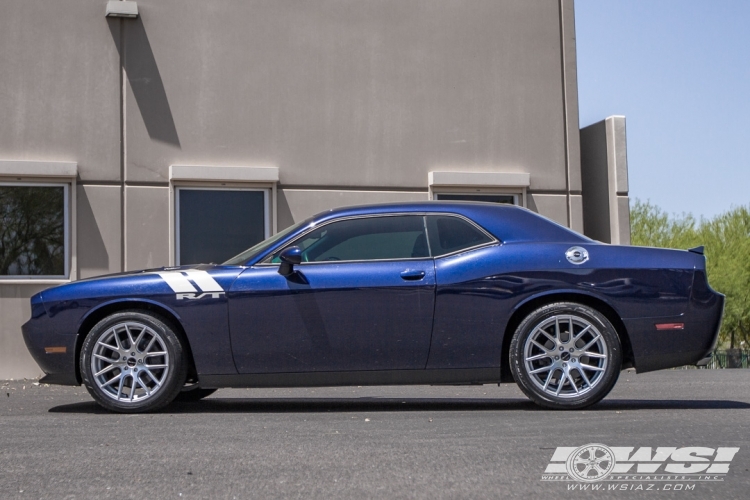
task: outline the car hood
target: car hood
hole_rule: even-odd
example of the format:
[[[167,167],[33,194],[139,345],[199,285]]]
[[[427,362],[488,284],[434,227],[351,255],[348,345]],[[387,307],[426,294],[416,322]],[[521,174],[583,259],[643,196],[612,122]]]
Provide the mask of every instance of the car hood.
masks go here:
[[[84,279],[47,289],[34,296],[46,305],[63,301],[87,299],[122,298],[157,297],[161,295],[173,295],[180,293],[224,292],[230,288],[233,281],[245,268],[241,266],[230,266],[206,264],[156,268],[104,275]]]

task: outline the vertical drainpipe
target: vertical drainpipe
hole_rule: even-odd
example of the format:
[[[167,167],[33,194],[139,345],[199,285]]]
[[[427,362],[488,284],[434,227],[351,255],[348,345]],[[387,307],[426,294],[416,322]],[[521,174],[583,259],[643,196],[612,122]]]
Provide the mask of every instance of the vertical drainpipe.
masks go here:
[[[565,148],[565,165],[566,187],[567,217],[568,227],[583,232],[581,214],[573,215],[573,193],[581,195],[581,180],[577,85],[577,73],[575,47],[575,23],[574,4],[573,0],[558,0],[559,16],[560,50],[564,138]],[[580,202],[575,206],[580,210]]]
[[[571,227],[572,220],[571,215],[572,209],[570,195],[570,171],[568,125],[567,94],[567,79],[565,67],[565,60],[564,39],[565,35],[563,17],[563,0],[559,0],[559,22],[560,44],[561,64],[563,107],[563,124],[565,151],[564,159],[565,167],[566,193],[567,219],[567,226]]]
[[[125,224],[126,220],[125,213],[126,206],[125,199],[125,174],[126,156],[125,105],[126,86],[125,61],[125,19],[119,19],[120,29],[120,111],[120,167],[121,189],[120,209],[121,221],[121,269],[123,273],[126,269],[126,258],[125,254],[126,250],[126,229]]]

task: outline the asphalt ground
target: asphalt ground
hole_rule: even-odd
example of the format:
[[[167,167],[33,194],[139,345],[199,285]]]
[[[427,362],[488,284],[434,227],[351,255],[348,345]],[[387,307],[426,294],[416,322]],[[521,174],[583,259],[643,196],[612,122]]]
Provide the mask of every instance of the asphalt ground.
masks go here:
[[[285,499],[424,498],[691,498],[750,499],[750,370],[674,370],[640,375],[624,371],[611,395],[587,411],[555,412],[540,409],[526,399],[515,386],[399,387],[356,387],[305,389],[222,390],[202,402],[174,405],[158,414],[120,415],[102,411],[83,388],[32,385],[33,381],[0,381],[0,498],[157,498],[281,498]],[[544,472],[557,446],[575,447],[597,442],[612,447],[740,447],[722,481],[659,481],[607,483],[627,490],[580,490],[578,481],[542,481]]]

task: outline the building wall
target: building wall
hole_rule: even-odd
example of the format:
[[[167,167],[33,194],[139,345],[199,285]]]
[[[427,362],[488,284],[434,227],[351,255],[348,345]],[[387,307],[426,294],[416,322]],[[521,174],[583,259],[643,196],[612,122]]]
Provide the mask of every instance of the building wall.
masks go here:
[[[290,0],[138,0],[138,19],[104,18],[104,1],[0,0],[0,117],[0,160],[76,161],[76,258],[72,278],[171,264],[174,260],[172,165],[277,167],[274,212],[277,230],[328,207],[360,203],[428,199],[428,176],[431,171],[529,173],[524,199],[528,207],[576,230],[583,231],[573,0],[386,0],[301,2]],[[19,367],[7,368],[10,357],[27,355],[19,342],[21,324],[28,316],[28,297],[45,284],[0,284],[0,378],[35,371],[26,359]]]
[[[594,239],[607,243],[630,245],[630,215],[629,210],[626,125],[624,116],[612,116],[588,126],[580,130],[582,173],[583,171],[583,218],[585,234]]]

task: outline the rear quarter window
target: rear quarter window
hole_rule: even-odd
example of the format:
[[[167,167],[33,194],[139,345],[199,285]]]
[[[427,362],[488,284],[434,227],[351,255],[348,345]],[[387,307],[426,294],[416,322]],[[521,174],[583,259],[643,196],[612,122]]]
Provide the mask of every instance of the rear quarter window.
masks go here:
[[[473,224],[459,217],[439,215],[441,216],[427,216],[427,226],[431,251],[433,256],[436,257],[492,242],[494,240]]]

